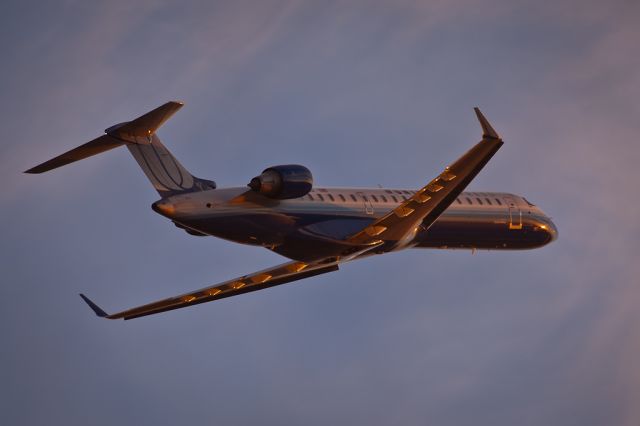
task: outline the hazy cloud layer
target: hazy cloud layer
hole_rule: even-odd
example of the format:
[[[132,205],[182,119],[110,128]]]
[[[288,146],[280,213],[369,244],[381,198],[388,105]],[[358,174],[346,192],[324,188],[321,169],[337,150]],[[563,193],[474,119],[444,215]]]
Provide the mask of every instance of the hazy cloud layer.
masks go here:
[[[11,2],[3,8],[0,44],[5,58],[1,72],[3,141],[0,145],[0,177],[5,183],[2,200],[2,267],[4,274],[0,305],[2,381],[0,403],[3,424],[225,423],[230,424],[485,424],[638,425],[640,376],[635,365],[640,353],[638,200],[640,112],[640,17],[637,2],[467,1],[369,1],[107,2]],[[105,127],[138,115],[170,99],[184,99],[186,106],[159,134],[190,171],[225,185],[242,185],[267,165],[297,161],[310,166],[319,185],[418,187],[480,137],[471,108],[479,104],[507,142],[471,188],[520,193],[541,206],[560,227],[560,239],[549,247],[525,253],[409,251],[347,265],[339,272],[284,287],[131,322],[98,321],[75,294],[84,291],[112,311],[243,274],[282,261],[271,253],[218,240],[191,238],[148,209],[157,196],[126,152],[117,150],[42,176],[24,176],[21,171],[99,135]]]

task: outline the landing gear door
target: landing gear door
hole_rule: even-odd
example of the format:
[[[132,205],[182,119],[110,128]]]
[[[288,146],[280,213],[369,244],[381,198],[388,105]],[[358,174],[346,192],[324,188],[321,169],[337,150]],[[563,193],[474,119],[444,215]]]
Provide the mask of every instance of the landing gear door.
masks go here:
[[[374,211],[373,206],[371,202],[367,196],[363,193],[362,192],[358,192],[357,194],[363,203],[364,205],[364,210],[367,215],[373,215]]]
[[[507,204],[508,208],[508,225],[510,230],[519,230],[523,228],[522,221],[522,212],[520,208],[517,204],[515,199],[510,196],[505,196],[504,199]]]

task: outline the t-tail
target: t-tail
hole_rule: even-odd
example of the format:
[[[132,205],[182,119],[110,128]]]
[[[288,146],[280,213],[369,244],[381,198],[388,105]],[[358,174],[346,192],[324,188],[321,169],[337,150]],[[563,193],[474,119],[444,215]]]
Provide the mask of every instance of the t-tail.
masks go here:
[[[186,170],[161,142],[156,133],[157,129],[182,107],[184,103],[171,101],[131,121],[118,124],[106,129],[104,135],[28,170],[24,173],[42,173],[123,145],[127,147],[149,180],[162,198],[181,193],[202,191],[216,188],[215,182],[195,177]]]

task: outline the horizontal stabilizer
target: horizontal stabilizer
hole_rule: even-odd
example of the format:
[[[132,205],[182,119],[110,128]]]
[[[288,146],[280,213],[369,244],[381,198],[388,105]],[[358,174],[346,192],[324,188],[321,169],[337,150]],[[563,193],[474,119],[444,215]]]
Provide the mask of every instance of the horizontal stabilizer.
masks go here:
[[[24,173],[36,174],[41,173],[81,160],[126,144],[133,145],[145,144],[150,145],[157,129],[163,124],[177,111],[185,104],[181,102],[171,101],[131,121],[115,125],[105,130],[106,134],[43,163],[28,170]],[[160,142],[156,141],[153,155],[157,156],[157,150],[162,150],[164,154],[170,155],[164,146],[160,147]],[[183,174],[189,172],[179,170]],[[145,161],[145,165],[149,162]]]
[[[89,306],[96,314],[99,317],[108,317],[108,314],[104,311],[87,297],[84,294],[80,293],[80,296]]]
[[[103,135],[85,144],[64,153],[56,157],[30,169],[24,172],[31,174],[39,174],[71,163],[115,148],[124,144],[124,142],[118,140],[108,135]]]
[[[184,103],[175,101],[171,101],[131,121],[120,124],[109,128],[105,130],[107,134],[127,139],[127,142],[136,137],[149,137],[155,133],[173,114],[183,107]]]

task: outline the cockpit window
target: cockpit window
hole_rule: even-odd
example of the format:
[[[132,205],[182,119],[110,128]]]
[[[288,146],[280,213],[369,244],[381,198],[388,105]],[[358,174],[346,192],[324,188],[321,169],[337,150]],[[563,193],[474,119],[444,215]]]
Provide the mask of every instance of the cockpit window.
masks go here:
[[[534,207],[535,207],[535,204],[532,203],[525,198],[524,197],[522,198],[529,206]]]

